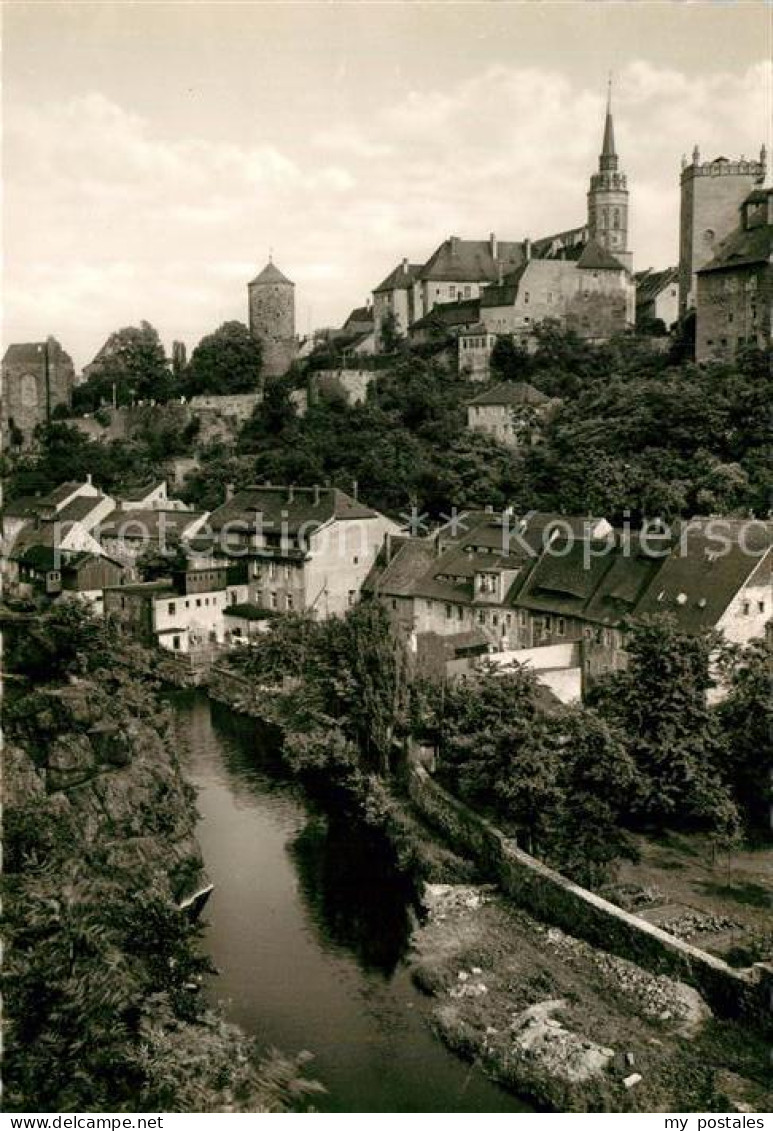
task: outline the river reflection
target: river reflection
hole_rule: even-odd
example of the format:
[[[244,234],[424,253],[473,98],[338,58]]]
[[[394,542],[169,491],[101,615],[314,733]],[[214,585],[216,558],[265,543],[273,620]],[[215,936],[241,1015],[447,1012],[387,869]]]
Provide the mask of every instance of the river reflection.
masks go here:
[[[518,1111],[527,1107],[447,1052],[433,1036],[419,1010],[420,1000],[401,961],[408,946],[412,911],[410,886],[392,871],[372,843],[310,809],[293,784],[284,779],[269,740],[250,722],[212,704],[200,693],[185,693],[174,697],[181,737],[185,739],[189,777],[199,790],[199,839],[214,891],[207,909],[205,944],[219,971],[211,990],[230,1017],[265,1044],[291,1052],[308,1048],[315,1056],[311,1071],[329,1090],[315,1105],[322,1110],[347,1112]]]

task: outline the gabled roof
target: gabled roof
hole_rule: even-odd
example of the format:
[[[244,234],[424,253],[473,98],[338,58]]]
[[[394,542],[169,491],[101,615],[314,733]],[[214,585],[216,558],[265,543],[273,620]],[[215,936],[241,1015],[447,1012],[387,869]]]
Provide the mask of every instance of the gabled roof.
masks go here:
[[[362,587],[364,592],[385,592],[392,596],[411,596],[417,583],[437,559],[436,547],[432,540],[421,538],[394,537],[391,542],[389,559],[387,563],[387,551],[383,547]]]
[[[641,304],[652,301],[664,290],[678,281],[679,273],[678,267],[670,267],[660,271],[654,271],[650,269],[638,273],[634,276],[637,288],[636,293],[637,302]]]
[[[558,253],[568,251],[575,247],[583,248],[587,240],[587,226],[582,226],[539,238],[532,243],[532,256],[536,258],[549,258]]]
[[[557,538],[544,553],[528,578],[518,597],[518,604],[534,611],[580,616],[600,582],[612,564],[613,556],[609,549],[604,553],[605,542],[589,543],[583,539],[571,539]]]
[[[352,327],[357,328],[358,324],[367,324],[367,326],[373,326],[374,320],[372,307],[366,305],[353,309],[348,316],[344,323],[342,328],[345,330]]]
[[[689,632],[698,632],[716,626],[732,600],[750,577],[756,573],[763,584],[770,584],[772,551],[770,545],[759,554],[747,554],[739,543],[732,544],[726,552],[718,552],[718,540],[699,533],[690,535],[681,545],[676,545],[650,584],[635,610],[635,615],[670,613],[676,616],[680,629]]]
[[[211,513],[207,525],[214,531],[221,530],[226,524],[241,521],[253,528],[259,515],[261,524],[269,532],[295,534],[302,527],[309,532],[332,519],[362,519],[375,517],[379,513],[336,488],[322,487],[318,488],[277,486],[250,486],[238,492],[228,501]]]
[[[290,285],[294,285],[276,266],[271,259],[263,269],[249,284],[249,286],[279,283]]]
[[[422,269],[423,264],[411,264],[400,262],[374,290],[374,293],[408,288],[416,281]]]
[[[184,537],[185,531],[206,513],[159,508],[128,509],[116,508],[103,519],[95,533],[104,538],[121,538],[130,542],[134,540],[154,542],[161,536],[168,537],[174,541]]]
[[[500,267],[506,272],[513,270],[526,259],[523,242],[499,241],[495,242],[496,256],[492,253],[492,240],[463,240],[452,236],[439,246],[420,271],[420,279],[427,280],[473,282],[496,281]]]
[[[482,406],[486,405],[497,406],[515,406],[530,405],[539,406],[549,403],[550,398],[528,383],[520,382],[505,381],[488,390],[481,393],[466,404],[473,406]]]
[[[697,272],[699,275],[759,263],[768,263],[773,252],[773,225],[763,224],[748,229],[738,228],[720,244],[714,257]]]
[[[623,264],[610,252],[604,248],[595,240],[591,238],[586,245],[577,263],[579,269],[610,270],[620,271],[625,269]]]
[[[71,500],[57,512],[57,521],[82,521],[107,500],[107,496],[99,494],[93,496],[77,496]]]

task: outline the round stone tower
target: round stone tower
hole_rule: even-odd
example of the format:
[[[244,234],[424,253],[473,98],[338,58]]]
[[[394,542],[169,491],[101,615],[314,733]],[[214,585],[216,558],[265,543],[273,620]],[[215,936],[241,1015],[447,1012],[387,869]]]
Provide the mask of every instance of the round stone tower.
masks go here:
[[[283,375],[288,369],[295,357],[297,344],[295,334],[295,286],[274,264],[270,257],[268,264],[248,285],[249,319],[250,334],[261,343],[263,354],[263,376],[268,379]]]
[[[591,176],[588,198],[588,225],[590,237],[612,254],[630,271],[632,270],[632,254],[628,247],[629,199],[626,176],[619,168],[619,159],[616,153],[611,103],[611,86],[610,82],[607,105],[602,151],[599,158],[599,171]]]

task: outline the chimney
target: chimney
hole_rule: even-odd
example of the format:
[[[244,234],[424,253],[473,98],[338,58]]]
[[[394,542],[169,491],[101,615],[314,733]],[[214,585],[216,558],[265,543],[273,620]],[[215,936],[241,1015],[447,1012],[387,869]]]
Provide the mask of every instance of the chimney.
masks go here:
[[[449,239],[450,248],[450,252],[452,256],[456,256],[458,252],[459,240],[459,236],[450,236]]]
[[[290,484],[288,490],[287,499],[288,503],[292,503],[294,500],[294,485]]]
[[[320,488],[318,484],[315,484],[313,488],[313,494],[314,506],[318,506],[320,502]]]
[[[234,485],[231,481],[225,485],[225,501],[228,502],[234,497],[235,490]]]
[[[90,472],[86,474],[86,482],[90,487],[92,484],[92,472],[91,474]]]
[[[503,265],[500,260],[497,264],[497,281],[500,286],[503,284],[504,272]]]
[[[524,239],[523,244],[524,255],[527,262],[530,261],[532,252],[531,240],[528,237]]]
[[[498,245],[497,239],[495,233],[491,232],[489,238],[491,256],[495,260],[497,259]]]
[[[402,268],[403,274],[407,275],[409,270],[408,259],[404,257],[402,260]]]
[[[386,532],[384,536],[385,564],[390,564],[392,553],[392,537],[390,532]]]
[[[355,501],[358,499],[358,482],[356,479],[352,481],[352,495]]]

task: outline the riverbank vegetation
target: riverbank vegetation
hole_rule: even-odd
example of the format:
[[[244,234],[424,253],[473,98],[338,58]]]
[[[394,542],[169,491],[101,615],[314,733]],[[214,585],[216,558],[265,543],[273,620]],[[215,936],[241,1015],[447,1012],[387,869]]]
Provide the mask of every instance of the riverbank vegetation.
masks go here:
[[[125,639],[111,623],[91,618],[80,604],[60,604],[7,643],[4,667],[14,682],[4,705],[5,1004],[4,1099],[7,1111],[279,1111],[308,1108],[316,1085],[302,1076],[302,1061],[260,1053],[239,1029],[225,1022],[206,1002],[202,981],[212,970],[199,945],[200,928],[179,906],[204,883],[201,858],[194,837],[195,799],[181,772],[170,716],[162,706],[151,655]]]
[[[602,680],[587,704],[547,712],[540,708],[534,673],[516,666],[505,672],[484,666],[450,686],[427,683],[414,669],[382,606],[366,601],[341,619],[317,622],[303,616],[282,619],[256,644],[235,654],[231,662],[256,686],[274,686],[284,677],[284,692],[272,691],[270,701],[283,730],[285,759],[313,788],[355,796],[362,813],[387,805],[390,785],[399,789],[406,744],[426,738],[437,748],[441,781],[462,799],[484,811],[538,857],[582,883],[597,887],[610,879],[619,860],[635,858],[634,831],[663,832],[673,825],[710,835],[719,847],[737,843],[745,836],[765,836],[764,814],[770,795],[770,756],[759,730],[771,719],[769,680],[772,651],[762,640],[745,649],[720,649],[730,693],[718,707],[706,704],[719,643],[712,634],[692,637],[680,632],[669,617],[655,617],[630,629],[628,669]]]

